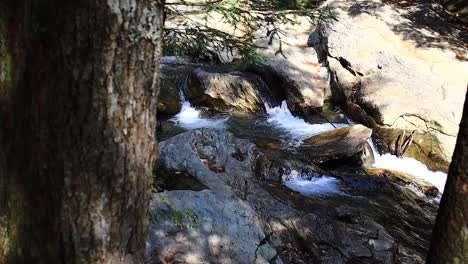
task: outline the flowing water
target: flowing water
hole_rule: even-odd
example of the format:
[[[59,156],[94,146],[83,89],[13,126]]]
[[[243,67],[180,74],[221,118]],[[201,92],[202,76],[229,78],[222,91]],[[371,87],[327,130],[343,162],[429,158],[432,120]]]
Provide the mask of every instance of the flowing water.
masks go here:
[[[404,172],[417,178],[430,183],[437,187],[442,193],[447,176],[447,174],[439,171],[435,172],[430,170],[421,162],[413,158],[405,157],[399,158],[396,156],[388,153],[384,154],[379,154],[370,138],[369,143],[373,151],[375,159],[373,167],[377,168],[388,169]],[[326,123],[322,124],[310,124],[298,117],[293,116],[287,107],[286,103],[283,101],[282,105],[278,107],[267,109],[268,116],[268,122],[278,127],[286,130],[295,140],[302,140],[311,136],[312,135],[335,129],[336,128],[347,126],[350,124],[337,123],[333,124]]]
[[[299,143],[303,140],[314,135],[318,134],[338,128],[347,126],[350,124],[335,123],[311,124],[300,118],[293,115],[290,111],[287,106],[286,101],[283,101],[281,105],[273,108],[267,107],[267,111],[268,117],[267,121],[273,126],[280,129],[285,133],[289,135],[289,140],[292,142],[298,141]]]
[[[325,196],[335,194],[342,194],[342,191],[340,190],[339,183],[340,182],[337,178],[328,176],[311,176],[305,175],[295,170],[293,170],[287,174],[283,175],[283,181],[287,187],[291,189],[301,193],[307,196]]]
[[[183,128],[189,130],[200,128],[210,128],[225,129],[225,123],[230,117],[218,118],[208,118],[203,116],[202,111],[193,107],[185,98],[185,97],[182,91],[180,94],[182,101],[182,106],[181,111],[177,114],[175,116],[171,121]]]
[[[248,139],[259,145],[270,143],[280,144],[286,147],[288,146],[301,144],[302,140],[314,135],[334,129],[351,125],[344,123],[333,123],[311,124],[300,118],[293,115],[288,108],[284,100],[280,106],[272,107],[266,106],[267,113],[262,115],[234,115],[210,116],[204,115],[203,110],[193,107],[181,93],[182,103],[182,110],[169,121],[176,125],[168,134],[162,134],[167,138],[171,133],[176,134],[180,133],[184,131],[203,127],[219,129],[225,129],[232,132],[238,137]],[[442,191],[447,177],[446,173],[430,171],[423,163],[415,159],[406,157],[400,158],[387,153],[383,154],[378,153],[373,143],[369,140],[376,161],[372,167],[400,171],[432,184]],[[339,180],[334,177],[329,176],[315,177],[309,177],[297,174],[298,175],[284,175],[285,186],[307,195],[322,195],[339,194]]]
[[[375,160],[373,167],[378,168],[389,169],[398,171],[406,173],[419,179],[430,183],[439,189],[439,191],[443,192],[445,184],[447,178],[447,174],[443,172],[437,171],[435,172],[428,169],[426,165],[419,161],[413,158],[407,157],[398,157],[389,153],[381,154],[377,151],[371,139],[368,139],[374,154]]]

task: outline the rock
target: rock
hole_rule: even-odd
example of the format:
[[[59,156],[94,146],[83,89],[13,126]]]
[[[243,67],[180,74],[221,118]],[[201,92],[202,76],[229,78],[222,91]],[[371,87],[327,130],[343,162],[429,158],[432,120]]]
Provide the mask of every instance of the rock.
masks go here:
[[[234,193],[244,201],[252,208],[254,208],[257,215],[261,220],[261,225],[265,233],[269,235],[264,244],[275,244],[276,251],[279,255],[278,262],[285,256],[294,257],[294,259],[301,260],[305,263],[310,263],[311,259],[298,243],[294,229],[295,221],[301,218],[301,213],[275,199],[266,191],[258,185],[256,176],[253,170],[256,166],[257,151],[254,144],[246,140],[236,138],[230,133],[212,129],[198,129],[178,135],[160,144],[160,161],[169,168],[188,172],[210,188],[211,193],[216,191],[217,199],[223,205],[223,195]],[[214,156],[214,160],[225,168],[225,172],[215,173],[202,163],[202,159]],[[283,226],[284,221],[288,223],[288,227]],[[237,262],[241,264],[250,262]],[[228,199],[236,199],[235,196]],[[237,217],[229,215],[225,217]]]
[[[406,156],[413,157],[422,162],[431,170],[448,172],[449,161],[444,159],[440,154],[442,152],[440,140],[437,136],[432,133],[421,133],[416,131],[414,138],[406,155]],[[382,142],[382,147],[385,152],[395,153],[395,144],[399,136],[406,132],[405,134],[408,135],[412,132],[407,130],[376,127],[373,129],[376,140]]]
[[[326,65],[320,62],[316,52],[308,43],[309,36],[314,26],[307,18],[290,16],[291,21],[295,24],[279,24],[277,30],[281,32],[281,40],[277,35],[271,38],[265,36],[265,29],[263,28],[254,33],[257,37],[255,44],[259,46],[258,52],[267,58],[266,62],[264,66],[250,65],[247,70],[252,71],[261,76],[271,88],[281,95],[287,98],[289,108],[294,112],[298,114],[308,114],[312,109],[323,106],[323,102],[330,94],[328,72]],[[238,29],[236,29],[227,23],[223,23],[222,14],[212,12],[210,17],[206,17],[196,14],[186,14],[182,17],[175,16],[170,18],[166,21],[167,25],[176,26],[197,22],[226,33],[242,37],[242,30],[238,30],[242,25],[238,25]],[[228,51],[217,48],[211,48],[218,53],[218,56],[223,63],[228,63],[235,62],[240,56],[234,51]]]
[[[248,194],[247,178],[254,177],[249,169],[254,156],[254,145],[248,141],[234,138],[232,134],[223,131],[211,129],[199,129],[180,134],[160,144],[160,162],[168,169],[187,172],[210,189],[198,192],[190,191],[174,191],[155,194],[153,198],[152,207],[157,217],[152,216],[147,251],[152,263],[159,263],[167,258],[173,261],[178,261],[186,263],[274,263],[277,253],[268,240],[269,236],[265,234],[257,214],[251,206],[243,200]],[[211,162],[223,167],[223,171],[214,171],[210,169]],[[197,216],[191,219],[186,217],[187,213]]]
[[[158,99],[157,108],[158,113],[170,114],[174,114],[178,113],[181,109],[182,105],[180,95],[179,87],[177,87],[175,80],[164,75],[162,75],[160,81],[160,87]]]
[[[301,145],[300,150],[307,158],[313,162],[322,162],[335,159],[340,159],[352,156],[363,151],[367,141],[370,137],[372,133],[372,130],[362,125],[354,125],[351,126],[340,128],[322,133],[305,139],[303,145]]]
[[[174,191],[156,194],[152,205],[155,211],[164,214],[159,222],[152,223],[148,250],[157,261],[166,258],[172,261],[185,261],[195,255],[188,252],[201,252],[194,261],[224,263],[225,257],[234,259],[236,263],[250,263],[257,255],[257,261],[275,261],[286,263],[391,263],[410,259],[415,263],[423,263],[428,245],[437,207],[425,194],[416,191],[400,180],[382,174],[326,172],[312,166],[306,161],[294,158],[295,153],[287,149],[260,151],[250,141],[235,138],[230,132],[211,129],[198,129],[178,135],[160,143],[161,162],[170,169],[187,172],[209,188],[200,192],[186,191]],[[307,197],[285,188],[277,179],[282,173],[279,168],[307,172],[334,175],[340,179],[340,188],[343,193],[325,197]],[[173,220],[176,211],[195,212],[198,224],[190,229],[177,227]],[[190,225],[190,217],[180,217],[179,226],[186,227]],[[225,171],[214,171],[209,168],[210,163],[222,166]],[[226,253],[223,243],[231,243],[230,251]],[[210,244],[214,235],[218,244]],[[202,160],[210,161],[206,166]],[[358,127],[357,131],[366,129]],[[214,255],[206,252],[217,252]]]
[[[463,30],[458,26],[451,23],[446,14],[438,4],[423,4],[418,1],[405,2],[405,8],[401,8],[392,2],[398,1],[368,0],[351,1],[337,0],[327,0],[322,5],[334,7],[339,21],[332,20],[319,24],[313,38],[317,53],[328,53],[328,64],[331,75],[332,91],[335,99],[353,108],[346,110],[356,115],[360,115],[365,124],[373,127],[407,130],[417,130],[418,134],[425,135],[429,143],[419,143],[415,150],[410,150],[408,154],[414,157],[420,147],[432,162],[444,161],[440,166],[445,166],[449,163],[454,147],[468,81],[468,67],[467,52],[462,39]],[[396,139],[391,137],[384,140],[388,143]]]
[[[282,149],[271,149],[263,151],[258,156],[255,163],[255,173],[258,178],[263,181],[270,181],[275,182],[281,184],[283,180],[283,175],[290,175],[292,171],[296,171],[302,174],[305,174],[311,176],[319,176],[325,174],[320,168],[313,164],[309,163],[305,160],[301,161],[297,154],[293,154]]]
[[[149,237],[147,245],[148,256],[150,256],[150,263],[271,263],[277,252],[267,243],[263,243],[266,236],[261,228],[255,212],[250,206],[238,198],[231,195],[214,191],[206,190],[201,192],[189,191],[174,191],[154,194],[151,206],[153,214],[150,220]]]
[[[199,191],[204,190],[209,188],[202,184],[195,178],[191,175],[186,172],[166,168],[164,165],[158,163],[156,170],[156,175],[153,181],[153,186],[157,189],[153,189],[153,191],[157,191],[168,190],[170,191],[175,190],[190,190]]]
[[[310,114],[313,109],[322,107],[325,100],[330,94],[328,69],[325,64],[322,64],[317,53],[308,43],[311,30],[314,26],[305,18],[296,17],[292,19],[298,23],[294,25],[279,25],[279,29],[284,33],[280,39],[273,37],[271,42],[269,38],[259,38],[256,44],[263,48],[258,51],[267,56],[268,60],[265,66],[261,67],[255,66],[252,70],[262,76],[267,84],[274,90],[278,90],[282,89],[283,93],[286,97],[289,109],[294,113],[299,114],[306,115]]]
[[[402,172],[386,169],[367,169],[367,174],[375,176],[383,177],[388,180],[394,182],[401,182],[405,184],[409,184],[414,186],[420,189],[427,195],[431,197],[436,197],[440,194],[437,188],[431,184],[422,181],[414,177],[412,177]]]
[[[186,93],[189,100],[195,105],[201,105],[223,111],[230,110],[234,110],[246,112],[265,112],[265,108],[263,98],[269,98],[268,88],[258,76],[235,72],[211,72],[198,68],[193,73],[193,77],[187,89]]]

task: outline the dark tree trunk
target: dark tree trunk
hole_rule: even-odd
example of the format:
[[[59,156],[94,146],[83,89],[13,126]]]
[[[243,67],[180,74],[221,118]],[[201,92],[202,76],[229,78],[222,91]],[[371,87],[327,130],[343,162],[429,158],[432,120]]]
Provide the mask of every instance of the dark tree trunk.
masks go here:
[[[433,264],[460,263],[468,263],[468,94],[467,92],[462,120],[460,125],[460,129],[458,134],[457,143],[450,167],[444,193],[442,197],[438,214],[432,236],[432,240],[427,263]]]
[[[156,101],[159,84],[159,68],[161,49],[162,6],[155,0],[104,1],[90,0],[7,0],[0,3],[0,245],[0,263],[142,263],[144,256],[151,180],[157,154],[156,129]]]

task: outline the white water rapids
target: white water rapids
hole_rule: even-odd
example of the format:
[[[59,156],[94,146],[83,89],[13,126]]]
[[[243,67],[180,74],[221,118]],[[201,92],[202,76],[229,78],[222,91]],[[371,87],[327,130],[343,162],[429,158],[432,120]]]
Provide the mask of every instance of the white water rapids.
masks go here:
[[[335,127],[329,123],[317,124],[311,124],[300,118],[293,115],[290,111],[287,106],[286,101],[283,101],[281,105],[273,108],[266,107],[268,116],[268,122],[275,126],[285,130],[296,140],[303,140],[313,135],[332,130],[336,128],[348,126],[348,124],[334,123]]]
[[[225,123],[230,117],[218,119],[211,119],[203,117],[201,111],[193,107],[185,98],[184,94],[181,91],[180,95],[182,100],[182,107],[180,113],[176,114],[172,121],[184,128],[189,130],[199,128],[214,128],[221,129],[225,128]]]
[[[396,156],[388,153],[380,155],[371,140],[369,140],[375,158],[375,162],[372,166],[376,168],[389,169],[403,172],[422,180],[430,183],[437,187],[442,193],[443,191],[447,175],[447,174],[439,171],[435,172],[428,169],[426,165],[413,158],[405,157],[399,158]],[[310,124],[304,121],[303,119],[293,116],[287,107],[286,103],[283,101],[282,105],[267,110],[268,116],[269,114],[268,122],[280,128],[286,129],[294,138],[304,139],[313,135],[335,129],[331,124]],[[333,124],[337,127],[342,127],[347,126],[350,124]]]

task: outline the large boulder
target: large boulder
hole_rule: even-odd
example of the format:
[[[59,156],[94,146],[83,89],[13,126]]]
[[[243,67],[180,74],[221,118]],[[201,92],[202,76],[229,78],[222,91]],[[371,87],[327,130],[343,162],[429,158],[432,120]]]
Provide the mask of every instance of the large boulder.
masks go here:
[[[213,72],[199,68],[194,70],[190,83],[186,90],[187,97],[194,105],[201,105],[220,110],[235,110],[245,112],[264,112],[265,108],[263,98],[269,99],[269,90],[260,78],[252,74],[248,74],[237,72]]]
[[[347,127],[339,128],[316,135],[309,138],[305,139],[300,149],[312,162],[322,162],[334,159],[340,159],[353,156],[363,151],[366,145],[367,140],[372,136],[372,130],[362,125],[353,125]]]
[[[157,107],[158,114],[163,114],[172,115],[178,113],[182,107],[182,102],[181,93],[187,81],[187,75],[191,74],[195,66],[187,58],[179,57],[173,57],[167,56],[162,58],[161,63],[160,86]]]
[[[269,86],[274,90],[282,89],[283,93],[286,97],[288,105],[292,112],[297,114],[308,115],[315,109],[324,106],[324,100],[330,95],[329,80],[329,76],[327,67],[319,61],[319,57],[317,53],[308,43],[309,37],[314,26],[308,19],[299,17],[290,18],[297,23],[293,25],[285,24],[278,25],[279,29],[282,33],[281,38],[275,36],[271,38],[259,38],[256,44],[262,47],[259,51],[268,57],[266,65],[252,67],[252,70],[261,75]]]
[[[382,128],[399,129],[399,133],[388,133],[384,141],[390,144],[404,130],[417,130],[413,146],[423,151],[430,160],[443,161],[441,166],[447,166],[453,152],[468,81],[468,67],[467,52],[461,37],[463,30],[451,23],[446,14],[438,4],[419,1],[406,1],[404,6],[395,6],[397,1],[369,0],[348,1],[340,0],[327,0],[323,4],[334,8],[338,21],[330,20],[320,24],[311,38],[317,51],[326,53],[331,76],[333,96],[344,105],[351,117],[370,126]],[[410,154],[419,152],[409,150]]]
[[[152,210],[147,247],[148,255],[150,259],[149,263],[220,263],[224,264],[235,263],[272,263],[276,255],[276,251],[267,243],[262,243],[267,236],[262,229],[255,211],[247,204],[238,198],[229,194],[208,190],[201,191],[179,190],[154,194],[151,206]]]
[[[185,263],[275,263],[277,252],[272,246],[262,228],[263,224],[259,220],[257,213],[250,205],[244,201],[248,184],[245,177],[253,177],[249,169],[253,156],[254,145],[246,140],[234,138],[232,134],[223,131],[211,129],[198,129],[178,135],[166,141],[160,142],[160,162],[168,169],[187,172],[210,189],[198,192],[192,191],[173,191],[155,194],[153,198],[151,220],[147,250],[151,263],[178,261]],[[229,186],[244,186],[238,189],[233,189]]]

